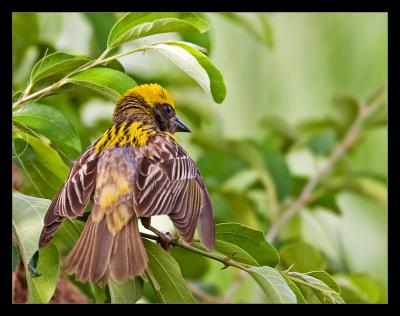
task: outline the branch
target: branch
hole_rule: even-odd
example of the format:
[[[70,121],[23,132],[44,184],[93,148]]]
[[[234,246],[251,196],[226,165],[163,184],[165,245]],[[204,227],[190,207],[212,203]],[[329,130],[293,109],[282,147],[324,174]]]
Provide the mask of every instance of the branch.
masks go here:
[[[238,287],[245,276],[244,272],[248,272],[249,265],[245,264],[236,262],[230,258],[216,255],[195,247],[183,244],[174,238],[171,242],[172,245],[185,249],[192,252],[212,259],[220,262],[224,264],[224,266],[222,269],[232,266],[237,268],[241,270],[236,282],[234,282]],[[229,291],[229,288],[224,298],[218,298],[207,293],[191,282],[187,282],[188,288],[198,297],[207,303],[219,304],[224,303],[230,303],[231,298],[236,290],[236,287]],[[152,240],[160,241],[160,238],[157,236],[140,232],[141,237]]]
[[[76,74],[104,63],[136,52],[141,51],[148,49],[151,45],[140,47],[117,55],[111,56],[107,58],[106,57],[109,52],[108,48],[96,59],[88,62],[71,72],[56,82],[32,94],[28,94],[32,87],[31,82],[17,101],[13,103],[13,109],[22,104],[35,99],[37,100],[45,96],[51,92],[55,91],[65,84],[68,83],[67,79]]]
[[[248,272],[249,265],[241,263],[241,264],[231,259],[231,258],[219,256],[201,249],[192,246],[186,245],[182,243],[175,239],[173,239],[170,243],[175,246],[183,248],[190,251],[198,254],[212,259],[220,262],[224,264],[224,268],[231,266],[235,267],[244,271]],[[157,236],[140,232],[141,237],[153,240],[160,241],[160,238]]]
[[[372,100],[369,105],[362,106],[359,108],[359,112],[340,144],[335,148],[322,168],[312,177],[311,177],[301,193],[293,203],[273,224],[267,236],[267,241],[272,242],[283,227],[289,221],[309,202],[312,193],[322,179],[351,147],[359,137],[364,123],[369,116],[383,104],[381,98],[385,90],[381,90]]]

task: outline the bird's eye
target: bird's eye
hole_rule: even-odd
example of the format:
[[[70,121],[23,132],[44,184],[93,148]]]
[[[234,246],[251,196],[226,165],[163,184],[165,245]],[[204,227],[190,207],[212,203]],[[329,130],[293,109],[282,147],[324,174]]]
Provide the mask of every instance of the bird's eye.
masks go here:
[[[173,109],[169,104],[165,104],[164,107],[165,112],[170,115],[173,114],[174,110]]]

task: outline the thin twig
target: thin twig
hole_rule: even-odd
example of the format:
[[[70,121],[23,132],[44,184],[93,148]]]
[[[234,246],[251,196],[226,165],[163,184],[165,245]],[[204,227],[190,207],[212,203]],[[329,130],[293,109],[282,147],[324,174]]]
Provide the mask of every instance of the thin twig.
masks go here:
[[[272,242],[280,231],[285,225],[289,221],[301,210],[310,199],[312,193],[322,179],[332,168],[354,143],[359,138],[362,126],[365,121],[377,108],[383,104],[381,100],[383,93],[382,91],[371,101],[369,105],[361,106],[358,114],[353,123],[340,143],[334,150],[329,157],[324,166],[312,177],[310,179],[299,196],[293,203],[273,224],[267,236],[268,241]]]
[[[49,93],[60,88],[63,84],[69,83],[67,79],[76,74],[83,71],[104,63],[121,57],[127,55],[150,48],[152,46],[143,46],[130,51],[129,51],[116,55],[105,58],[109,52],[107,48],[96,60],[91,60],[68,74],[56,82],[47,87],[28,95],[22,95],[17,101],[13,103],[14,110],[18,106],[22,104],[32,100],[36,98],[41,98],[45,96]]]
[[[182,243],[175,239],[173,239],[170,243],[175,246],[177,246],[198,254],[212,259],[220,262],[223,263],[225,268],[229,266],[232,266],[247,272],[250,266],[246,264],[237,262],[232,260],[231,258],[219,256],[201,249],[192,246],[186,245]],[[148,239],[159,241],[161,239],[157,236],[140,232],[141,236]]]
[[[177,246],[183,248],[187,250],[223,263],[224,265],[223,269],[232,266],[240,269],[243,274],[248,271],[249,265],[241,263],[236,262],[231,259],[227,257],[218,256],[214,254],[192,246],[186,245],[182,243],[175,239],[174,238],[171,242],[172,245]],[[192,282],[187,282],[188,287],[194,294],[207,303],[231,303],[230,297],[225,297],[222,299],[218,298],[207,293],[202,290]],[[141,237],[153,240],[160,241],[160,238],[157,236],[141,232]],[[237,283],[241,283],[239,279]]]

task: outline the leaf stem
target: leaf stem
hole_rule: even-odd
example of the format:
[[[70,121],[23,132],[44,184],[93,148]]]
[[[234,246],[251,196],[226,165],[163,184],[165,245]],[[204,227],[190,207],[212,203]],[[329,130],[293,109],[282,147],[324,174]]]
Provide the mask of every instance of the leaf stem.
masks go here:
[[[322,179],[354,144],[362,132],[362,128],[364,123],[369,116],[383,104],[381,99],[384,94],[385,90],[381,90],[380,93],[376,94],[369,104],[360,107],[359,112],[357,116],[348,130],[343,139],[330,155],[324,166],[312,177],[309,180],[298,197],[280,217],[274,222],[267,236],[268,242],[273,242],[277,235],[286,224],[290,220],[309,202],[313,192]]]

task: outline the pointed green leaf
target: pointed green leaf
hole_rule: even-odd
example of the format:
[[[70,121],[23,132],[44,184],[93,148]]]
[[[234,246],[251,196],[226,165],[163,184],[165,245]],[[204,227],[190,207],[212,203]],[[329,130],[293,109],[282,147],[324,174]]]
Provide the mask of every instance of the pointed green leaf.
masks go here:
[[[237,223],[224,223],[216,225],[216,245],[215,249],[234,260],[248,264],[262,266],[262,265],[275,266],[279,261],[279,257],[278,253],[273,246],[268,243],[265,238],[263,233],[260,231],[252,229]]]
[[[49,139],[52,144],[69,159],[72,160],[78,156],[81,150],[81,145],[79,137],[75,129],[68,119],[63,113],[52,107],[46,105],[31,103],[18,108],[17,110],[13,112],[13,122],[21,124],[26,128],[42,135]]]
[[[269,22],[265,16],[265,13],[257,13],[256,15],[258,19],[257,23],[253,23],[253,12],[251,16],[247,13],[228,12],[220,13],[220,15],[225,17],[232,21],[245,30],[255,39],[265,45],[270,49],[274,47],[274,39],[271,26],[270,26]]]
[[[50,204],[49,200],[28,196],[15,191],[12,193],[12,220],[13,230],[17,240],[19,251],[25,267],[25,271],[28,271],[28,267],[31,258],[37,250],[39,238],[43,225],[43,218]],[[28,300],[32,303],[48,303],[54,293],[58,279],[59,273],[59,257],[57,249],[52,243],[40,250],[38,265],[37,269],[43,274],[36,278],[32,278],[29,272],[26,273],[28,288]]]
[[[99,56],[107,47],[107,38],[109,33],[116,21],[116,18],[113,12],[86,12],[82,14],[88,20],[91,26],[92,32],[93,44],[92,42],[93,51]]]
[[[248,272],[255,280],[261,287],[264,291],[266,295],[266,299],[268,303],[297,303],[296,295],[293,292],[280,273],[276,269],[266,266],[260,267],[251,267]]]
[[[91,302],[99,304],[104,303],[105,303],[108,298],[107,295],[106,291],[107,289],[105,287],[103,288],[94,283],[83,283],[77,280],[76,281],[75,275],[68,275],[68,280],[73,284],[86,296],[91,300]]]
[[[368,304],[384,303],[385,299],[383,293],[386,291],[383,289],[384,285],[379,283],[379,282],[370,276],[366,274],[357,274],[353,275],[341,273],[334,276],[335,280],[340,284],[341,290],[341,295],[346,302],[347,303],[363,303],[361,304],[370,303]]]
[[[170,254],[154,243],[147,240],[143,240],[149,260],[148,265],[152,275],[156,281],[158,286],[155,286],[151,279],[150,281],[160,301],[164,303],[196,303],[181,274],[178,263],[175,260]]]
[[[137,278],[127,280],[120,284],[117,283],[111,279],[109,280],[108,285],[109,290],[111,298],[111,303],[126,304],[131,304],[137,302],[142,296],[143,284],[143,280],[139,277],[135,277]]]
[[[45,78],[52,77],[54,82],[60,79],[72,71],[78,68],[84,64],[90,61],[90,57],[84,56],[72,55],[61,52],[56,52],[45,56],[38,61],[33,68],[30,77],[30,81],[32,85],[39,81]]]
[[[188,43],[176,41],[171,41],[169,42],[161,43],[149,46],[148,48],[157,50],[180,68],[196,81],[205,92],[212,96],[215,102],[222,103],[226,95],[226,89],[222,75],[217,68],[206,55]]]
[[[208,30],[209,26],[207,22],[194,13],[184,13],[162,12],[158,13],[150,12],[136,12],[127,14],[117,21],[111,30],[109,35],[107,44],[109,49],[119,46],[123,43],[154,34],[170,32],[178,32],[185,31],[202,33]]]
[[[200,256],[196,254],[179,247],[174,247],[170,252],[179,265],[183,277],[189,279],[193,280],[200,279],[207,273],[209,269],[209,265],[210,261],[206,257]]]
[[[311,271],[304,274],[312,276],[322,281],[329,287],[340,294],[341,293],[341,289],[339,285],[331,275],[330,275],[325,271]]]
[[[287,283],[290,288],[296,296],[297,302],[299,304],[305,304],[307,303],[306,300],[300,290],[295,283],[288,278],[284,273],[281,273],[281,274]]]
[[[114,102],[117,102],[119,98],[124,92],[133,87],[136,86],[136,82],[127,75],[119,71],[113,69],[105,68],[92,68],[79,73],[69,78],[67,82],[75,84],[81,86],[90,88],[96,91],[105,96]]]
[[[295,241],[287,244],[281,248],[279,252],[282,262],[286,268],[294,264],[293,269],[295,271],[304,272],[312,270],[317,270],[326,268],[326,263],[320,252],[309,244],[305,242],[301,241]]]
[[[305,273],[291,272],[290,275],[296,278],[304,281],[309,284],[311,289],[318,298],[322,303],[345,303],[339,292],[336,291],[330,287],[323,281],[315,277]],[[326,279],[329,283],[333,282],[329,279],[328,279],[320,273],[316,274]],[[336,281],[333,286],[337,288]]]
[[[50,146],[50,142],[44,137],[38,138],[22,131],[18,130],[13,132],[13,137],[21,139],[27,142],[33,149],[35,153],[37,159],[41,164],[45,168],[57,177],[61,181],[65,181],[69,170],[68,168],[55,149]]]
[[[41,275],[36,277],[27,276],[28,290],[28,303],[48,303],[52,297],[56,289],[59,277],[60,269],[59,260],[59,256],[57,248],[54,244],[50,243],[45,247],[40,249],[39,254],[39,258],[37,266],[37,270],[40,271]],[[29,272],[26,273],[28,276]]]
[[[14,272],[20,261],[19,258],[19,255],[20,257],[18,249],[13,243],[12,248],[12,269]]]

